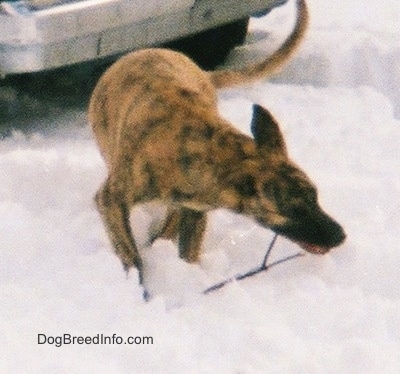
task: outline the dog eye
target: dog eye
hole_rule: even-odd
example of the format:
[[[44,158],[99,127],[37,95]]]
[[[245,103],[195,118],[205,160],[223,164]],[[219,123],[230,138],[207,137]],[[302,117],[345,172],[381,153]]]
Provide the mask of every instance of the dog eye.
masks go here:
[[[255,184],[255,180],[253,176],[249,175],[245,175],[242,179],[235,183],[234,187],[238,193],[242,196],[247,197],[251,197],[257,195],[257,190]]]
[[[317,199],[317,193],[315,189],[311,186],[305,183],[293,180],[288,184],[287,191],[287,195],[293,198],[294,197],[301,197],[302,199],[315,202]]]
[[[267,182],[263,184],[262,189],[263,193],[265,197],[270,199],[271,198],[275,200],[278,204],[284,200],[283,191],[273,182]]]

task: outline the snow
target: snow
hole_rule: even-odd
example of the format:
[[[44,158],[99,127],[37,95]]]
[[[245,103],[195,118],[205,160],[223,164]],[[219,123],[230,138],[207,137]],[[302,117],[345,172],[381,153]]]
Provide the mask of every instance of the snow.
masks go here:
[[[290,154],[317,184],[323,207],[345,227],[348,237],[344,245],[323,256],[306,255],[206,295],[201,292],[213,284],[259,265],[273,234],[245,218],[220,210],[212,213],[200,265],[189,265],[178,258],[176,244],[161,239],[148,248],[146,234],[154,219],[160,220],[163,212],[155,206],[145,207],[131,214],[145,264],[145,282],[153,297],[145,304],[135,270],[127,278],[112,250],[93,203],[93,196],[107,173],[87,125],[83,106],[64,107],[62,98],[49,105],[29,96],[23,98],[30,113],[39,112],[38,116],[17,115],[13,121],[3,121],[0,145],[0,353],[0,372],[5,373],[228,373],[400,373],[400,237],[398,231],[400,216],[400,90],[400,27],[400,3],[396,0],[341,0],[335,1],[309,0],[312,22],[306,42],[292,63],[276,78],[247,87],[222,92],[220,96],[221,113],[248,134],[252,103],[256,102],[269,108],[281,122]],[[289,3],[264,18],[252,21],[248,43],[234,52],[228,64],[238,66],[269,52],[285,37],[293,22],[293,4]],[[153,345],[72,345],[38,344],[38,334],[55,337],[65,334],[84,336],[153,336]],[[299,247],[280,237],[271,256],[271,261],[299,252]],[[15,91],[0,88],[1,113],[14,110]]]

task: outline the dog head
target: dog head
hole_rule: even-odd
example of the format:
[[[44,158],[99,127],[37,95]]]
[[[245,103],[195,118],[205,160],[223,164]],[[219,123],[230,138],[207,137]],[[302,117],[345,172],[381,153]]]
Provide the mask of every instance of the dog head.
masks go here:
[[[248,159],[238,164],[230,175],[228,183],[238,197],[234,211],[252,217],[263,226],[267,227],[300,245],[304,249],[315,254],[322,254],[339,245],[345,240],[345,232],[338,223],[325,213],[319,204],[317,189],[304,172],[292,162],[288,156],[285,143],[277,122],[269,112],[256,104],[253,109],[252,131],[259,156],[253,159]]]

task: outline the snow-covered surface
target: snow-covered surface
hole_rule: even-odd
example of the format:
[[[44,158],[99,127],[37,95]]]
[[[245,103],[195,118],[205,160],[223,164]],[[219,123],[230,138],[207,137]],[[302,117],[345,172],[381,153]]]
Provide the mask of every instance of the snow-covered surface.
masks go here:
[[[322,257],[307,255],[205,296],[200,293],[206,287],[259,264],[272,237],[272,232],[260,228],[249,220],[223,211],[212,212],[201,264],[189,265],[178,259],[176,246],[168,241],[158,241],[150,248],[143,248],[152,217],[160,219],[160,211],[153,206],[133,214],[136,235],[142,247],[147,285],[153,296],[149,303],[143,302],[135,271],[127,279],[111,248],[91,198],[105,176],[105,168],[89,131],[83,110],[63,108],[63,101],[44,111],[43,104],[32,98],[29,108],[36,108],[42,115],[28,119],[18,115],[14,123],[6,122],[16,131],[0,140],[0,372],[5,373],[316,373],[400,373],[400,178],[400,28],[400,3],[396,0],[309,0],[312,22],[306,43],[292,63],[273,81],[221,93],[221,112],[244,131],[248,132],[252,102],[256,102],[269,108],[281,122],[290,153],[318,185],[322,204],[346,229],[349,238],[343,246]],[[292,3],[253,23],[247,45],[233,53],[229,64],[239,65],[274,48],[290,29],[293,20]],[[153,336],[153,345],[38,345],[38,334],[53,336],[68,334],[79,336]],[[279,237],[272,255],[273,260],[298,252],[297,246]],[[12,112],[15,91],[0,88],[0,103],[7,103]]]

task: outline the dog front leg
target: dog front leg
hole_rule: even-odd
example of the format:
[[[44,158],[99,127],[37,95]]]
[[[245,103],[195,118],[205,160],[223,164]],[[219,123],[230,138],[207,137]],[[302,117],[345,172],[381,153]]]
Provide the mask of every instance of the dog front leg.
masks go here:
[[[95,198],[96,204],[113,246],[116,254],[120,259],[125,271],[128,272],[131,267],[137,267],[139,274],[139,280],[141,285],[143,282],[143,264],[135,243],[130,225],[129,216],[129,205],[118,195],[112,192],[107,181],[98,191]]]

